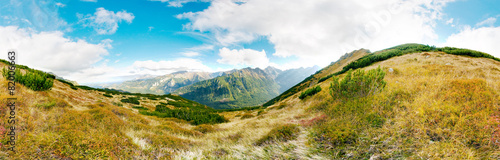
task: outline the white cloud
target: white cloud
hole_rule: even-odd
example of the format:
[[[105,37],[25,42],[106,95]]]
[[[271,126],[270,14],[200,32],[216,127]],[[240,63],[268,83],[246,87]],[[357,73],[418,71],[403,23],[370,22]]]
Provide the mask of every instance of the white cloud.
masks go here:
[[[64,37],[62,32],[57,31],[51,32],[37,32],[27,29],[21,29],[14,26],[0,27],[0,52],[6,52],[11,49],[17,50],[18,54],[18,63],[46,71],[50,71],[62,76],[88,68],[102,59],[103,56],[108,55],[108,52],[106,48],[110,48],[110,40],[105,40],[100,44],[93,44],[89,43],[84,40],[75,40]]]
[[[77,15],[79,19],[79,23],[82,23],[84,26],[93,27],[95,31],[99,34],[113,34],[117,31],[118,27],[118,23],[125,21],[130,24],[135,17],[133,14],[125,11],[126,10],[117,12],[109,11],[101,7],[102,8],[97,8],[95,13],[93,15],[89,14],[88,14],[84,16],[80,14],[77,14]]]
[[[461,48],[465,48],[472,49],[484,52],[492,55],[496,57],[500,57],[500,27],[491,27],[473,28],[467,27],[458,33],[452,35],[448,37],[444,46],[448,46]]]
[[[79,1],[90,2],[97,2],[97,0],[81,0]]]
[[[208,8],[202,11],[193,13],[189,12],[177,15],[177,18],[190,19],[190,23],[184,25],[185,29],[210,34],[215,40],[215,44],[229,46],[252,42],[259,37],[266,37],[270,43],[274,44],[275,50],[274,56],[283,57],[294,56],[303,61],[302,66],[326,65],[340,57],[344,53],[361,48],[367,48],[373,50],[377,50],[405,43],[434,43],[438,37],[434,30],[436,23],[442,17],[441,8],[453,0],[402,0],[374,1],[354,0],[350,1],[336,0],[307,1],[301,0],[248,0],[240,3],[230,0],[214,0]]]
[[[183,52],[182,55],[189,57],[193,57],[201,55],[199,54],[201,53],[190,51],[186,52]]]
[[[62,3],[58,3],[60,2],[56,3],[56,6],[63,7],[67,6],[66,5]]]
[[[2,9],[0,9],[0,15],[5,19],[0,21],[0,26],[18,26],[22,28],[31,28],[38,31],[53,31],[60,30],[58,31],[68,32],[72,31],[71,26],[61,17],[58,10],[65,6],[64,4],[53,1],[27,0],[0,0],[0,6],[2,6]]]
[[[491,17],[487,19],[476,24],[476,26],[493,26],[497,19],[495,17]]]
[[[182,6],[186,3],[193,2],[201,1],[206,2],[210,0],[149,0],[152,1],[159,1],[163,3],[168,2],[168,6],[171,7],[184,7]]]
[[[255,67],[264,68],[268,66],[269,66],[269,59],[268,59],[264,50],[260,51],[260,52],[255,50],[249,49],[245,49],[237,50],[235,49],[231,50],[225,47],[219,50],[219,56],[222,58],[217,60],[217,62],[225,64],[236,65],[245,65]]]
[[[168,61],[154,61],[150,60],[146,61],[138,61],[134,62],[132,66],[137,69],[142,70],[139,72],[143,73],[147,72],[149,74],[157,74],[161,75],[179,71],[211,71],[210,67],[206,66],[199,60],[187,58],[181,58],[176,60]]]
[[[214,46],[213,45],[209,45],[205,44],[203,45],[198,46],[194,47],[188,49],[196,51],[213,50],[214,48]]]
[[[453,23],[454,19],[455,18],[451,18],[447,21],[446,22],[447,26],[448,25]]]
[[[155,28],[151,26],[147,28],[149,29],[147,30],[150,31],[148,32],[153,31],[151,30]]]

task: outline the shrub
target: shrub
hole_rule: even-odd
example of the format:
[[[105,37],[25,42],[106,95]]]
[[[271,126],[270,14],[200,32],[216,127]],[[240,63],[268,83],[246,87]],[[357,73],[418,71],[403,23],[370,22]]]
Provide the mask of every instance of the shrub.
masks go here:
[[[172,109],[168,108],[166,105],[162,104],[156,106],[155,112],[140,111],[141,114],[152,116],[156,116],[161,118],[165,118],[170,117],[184,120],[188,121],[192,124],[194,125],[205,124],[211,124],[227,122],[227,121],[228,120],[211,110],[195,109],[184,108]]]
[[[107,97],[112,98],[113,96],[109,94],[103,94],[103,96]]]
[[[300,133],[300,129],[297,125],[293,124],[287,124],[280,126],[273,129],[267,134],[256,142],[255,145],[261,146],[267,144],[278,142],[285,142],[289,140],[293,140],[293,139],[297,138],[298,134],[299,131]]]
[[[321,91],[321,87],[319,86],[317,86],[312,88],[305,90],[307,91],[302,92],[300,96],[299,97],[300,99],[304,99],[306,97],[314,95],[317,93],[319,93]]]
[[[133,106],[132,108],[140,110],[148,110],[150,109],[140,106]]]
[[[128,98],[122,99],[121,102],[125,103],[129,103],[138,105],[140,104],[139,99],[139,97],[130,97]]]
[[[466,49],[457,48],[451,47],[442,47],[444,48],[439,48],[436,50],[441,51],[449,54],[458,55],[462,55],[474,57],[480,57],[492,59],[498,61],[500,61],[500,59],[489,54],[477,51]]]
[[[387,83],[383,80],[385,76],[385,72],[379,67],[376,69],[369,70],[365,75],[365,71],[361,70],[356,70],[353,74],[350,70],[340,83],[338,77],[334,77],[333,81],[330,85],[330,95],[334,98],[340,98],[342,99],[358,97],[364,97],[368,95],[373,94],[384,88]]]
[[[10,75],[14,74],[14,81],[19,83],[34,91],[40,91],[49,90],[53,85],[53,75],[40,71],[32,69],[27,69],[25,70],[26,74],[22,74],[21,70],[17,67],[13,72],[8,70],[5,68],[3,68],[2,73],[3,76],[7,78]]]

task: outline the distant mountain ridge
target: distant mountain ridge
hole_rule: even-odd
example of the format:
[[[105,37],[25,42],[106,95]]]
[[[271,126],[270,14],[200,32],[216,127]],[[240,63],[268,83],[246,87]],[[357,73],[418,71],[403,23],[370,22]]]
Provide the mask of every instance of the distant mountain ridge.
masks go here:
[[[182,87],[193,84],[200,81],[215,77],[213,73],[203,72],[176,72],[174,73],[165,75],[152,78],[140,79],[122,82],[122,83],[113,84],[106,86],[107,88],[118,89],[130,92],[139,93],[162,94],[167,94],[172,92]]]
[[[268,67],[264,69],[256,68],[233,69],[229,71],[209,73],[207,72],[177,72],[152,78],[139,79],[112,84],[104,87],[108,88],[117,89],[131,92],[157,94],[166,94],[170,93],[179,94],[187,98],[215,108],[226,108],[243,107],[259,105],[285,91],[308,76],[316,72],[320,68],[317,66],[312,67],[283,70],[272,67]],[[226,86],[225,90],[211,86],[215,84]],[[207,95],[217,96],[211,98]],[[193,87],[188,87],[195,84],[197,85]],[[232,103],[224,102],[226,101],[232,101]],[[211,92],[221,92],[220,94]],[[206,81],[200,84],[196,83]]]
[[[274,80],[271,75],[266,73],[265,71],[258,68],[253,69],[251,68],[244,68],[244,69],[225,72],[222,76],[207,80],[198,82],[192,85],[186,86],[175,91],[173,93],[181,96],[218,109],[223,109],[244,107],[258,105],[263,103],[273,97],[279,94],[279,85]]]

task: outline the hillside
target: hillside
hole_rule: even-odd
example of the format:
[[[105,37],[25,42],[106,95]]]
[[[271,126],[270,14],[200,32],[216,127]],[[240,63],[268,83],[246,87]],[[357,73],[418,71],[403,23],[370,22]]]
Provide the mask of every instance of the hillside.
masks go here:
[[[50,89],[35,91],[21,84],[16,84],[16,96],[20,105],[16,111],[17,152],[13,153],[7,150],[8,136],[1,137],[0,159],[290,159],[500,159],[500,153],[500,110],[500,59],[476,51],[452,48],[439,48],[415,44],[407,44],[372,53],[362,50],[358,50],[316,73],[303,82],[310,82],[302,88],[288,91],[288,96],[280,98],[267,107],[217,111],[206,106],[178,96],[125,93],[110,90],[71,85],[54,79]],[[5,133],[10,126],[6,121],[1,121],[0,131]],[[7,82],[4,76],[0,79],[0,88],[7,90]],[[8,119],[8,109],[2,106],[0,112],[4,119]],[[0,92],[2,103],[6,103],[7,92]],[[44,75],[49,83],[56,76]],[[25,68],[22,72],[36,72]],[[241,74],[255,74],[249,71]],[[0,67],[7,66],[0,62]]]
[[[274,81],[272,77],[264,71],[258,68],[254,69],[248,68],[236,70],[226,72],[221,76],[211,79],[199,82],[189,86],[187,86],[175,91],[174,93],[186,98],[193,100],[217,109],[222,109],[246,107],[258,105],[279,94],[279,86]]]
[[[356,50],[351,52],[344,55],[338,60],[334,62],[313,74],[308,77],[303,79],[302,81],[298,81],[293,85],[284,90],[280,95],[266,102],[263,106],[269,106],[286,98],[287,98],[295,93],[304,89],[317,83],[318,80],[324,77],[334,73],[342,70],[342,66],[343,67],[351,62],[360,58],[370,53],[370,50],[361,49],[360,50]]]

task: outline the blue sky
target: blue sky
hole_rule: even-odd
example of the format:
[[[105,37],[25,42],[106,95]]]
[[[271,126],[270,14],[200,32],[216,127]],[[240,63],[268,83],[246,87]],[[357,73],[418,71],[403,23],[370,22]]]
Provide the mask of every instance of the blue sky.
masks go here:
[[[258,67],[263,68],[270,66],[285,69],[318,65],[322,67],[337,59],[342,55],[355,49],[366,48],[375,51],[405,43],[420,43],[439,46],[450,46],[480,50],[500,58],[500,24],[497,20],[500,16],[500,1],[492,0],[392,0],[381,2],[368,2],[360,0],[347,1],[335,0],[328,1],[276,0],[133,0],[122,1],[101,0],[9,0],[0,2],[0,50],[5,53],[12,48],[19,52],[19,63],[54,73],[60,76],[85,84],[120,81],[153,75],[161,75],[183,70],[212,72],[247,67]]]

